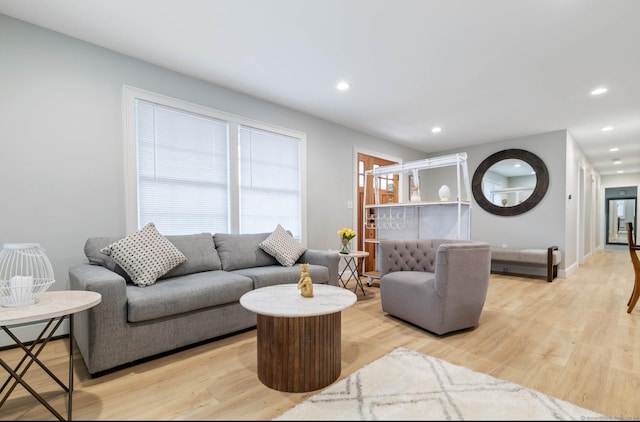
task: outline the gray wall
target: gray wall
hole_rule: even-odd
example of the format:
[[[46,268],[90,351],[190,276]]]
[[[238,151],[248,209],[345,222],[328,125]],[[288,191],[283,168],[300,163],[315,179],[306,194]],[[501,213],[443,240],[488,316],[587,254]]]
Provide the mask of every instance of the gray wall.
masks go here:
[[[565,194],[566,178],[565,171],[566,149],[566,131],[558,131],[548,133],[488,143],[457,150],[449,150],[431,156],[460,152],[467,152],[469,175],[470,179],[482,161],[492,154],[501,150],[515,148],[527,150],[535,154],[545,162],[549,172],[549,187],[547,193],[539,204],[531,210],[520,215],[507,217],[494,215],[480,208],[472,196],[472,222],[471,237],[475,240],[483,240],[497,246],[505,245],[516,248],[545,248],[556,244],[565,256],[566,245],[565,230]]]
[[[45,248],[54,268],[56,282],[50,290],[68,289],[68,267],[84,261],[83,247],[87,236],[125,235],[122,89],[125,84],[299,131],[307,134],[307,247],[323,249],[338,248],[337,229],[347,226],[354,227],[353,211],[345,204],[354,197],[353,149],[363,145],[369,150],[410,160],[424,158],[425,154],[330,123],[320,119],[167,70],[0,14],[0,199],[0,243],[38,242]]]

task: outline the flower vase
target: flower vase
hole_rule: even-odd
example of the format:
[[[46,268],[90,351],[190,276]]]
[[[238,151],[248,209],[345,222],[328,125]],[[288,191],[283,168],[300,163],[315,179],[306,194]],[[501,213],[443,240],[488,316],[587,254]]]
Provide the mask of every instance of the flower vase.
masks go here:
[[[342,243],[340,251],[341,254],[349,254],[350,252],[350,240],[348,239],[343,238],[342,240],[341,238]]]

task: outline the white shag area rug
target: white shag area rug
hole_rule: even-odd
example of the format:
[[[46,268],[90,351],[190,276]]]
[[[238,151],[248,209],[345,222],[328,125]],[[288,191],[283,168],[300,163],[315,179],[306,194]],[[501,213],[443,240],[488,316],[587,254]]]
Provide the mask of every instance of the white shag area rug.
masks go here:
[[[273,420],[511,420],[610,420],[612,419],[570,403],[512,383],[450,363],[446,361],[403,348],[399,348],[363,367],[344,379],[335,383],[289,410]]]

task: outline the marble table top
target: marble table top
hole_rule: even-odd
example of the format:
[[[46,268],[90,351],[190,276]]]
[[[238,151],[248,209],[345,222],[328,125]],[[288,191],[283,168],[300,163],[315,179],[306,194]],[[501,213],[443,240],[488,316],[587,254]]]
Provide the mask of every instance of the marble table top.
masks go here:
[[[351,253],[346,254],[340,253],[337,251],[341,257],[348,257],[352,258],[355,257],[360,258],[367,257],[369,256],[369,252],[365,251],[361,251],[353,250],[349,252]]]
[[[15,307],[0,307],[0,326],[7,326],[44,320],[72,314],[92,307],[101,302],[101,296],[98,292],[74,290],[64,290],[62,291],[50,291],[44,292],[39,295],[37,303],[30,305]]]
[[[296,284],[280,284],[256,289],[244,294],[240,299],[240,304],[245,308],[258,314],[277,317],[301,317],[325,315],[338,312],[354,304],[357,299],[356,295],[349,290],[332,285],[318,284],[313,285],[314,298],[307,298],[302,296]]]

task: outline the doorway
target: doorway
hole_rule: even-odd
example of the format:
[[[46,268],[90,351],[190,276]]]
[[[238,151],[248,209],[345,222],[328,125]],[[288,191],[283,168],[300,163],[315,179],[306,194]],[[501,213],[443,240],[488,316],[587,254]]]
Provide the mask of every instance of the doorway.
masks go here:
[[[367,201],[370,205],[374,203],[374,191],[372,177],[365,177],[365,172],[378,167],[396,164],[399,162],[362,153],[357,153],[357,184],[358,188],[357,197],[357,229],[358,249],[368,252],[369,256],[364,259],[364,272],[368,275],[370,274],[377,275],[376,255],[377,243],[364,242],[365,238],[370,239],[375,237],[374,233],[375,229],[366,229],[363,221],[364,199],[365,188],[367,193]],[[379,198],[382,203],[397,203],[399,196],[398,187],[399,175],[391,175],[386,179],[380,180],[381,184],[379,191]],[[395,186],[395,190],[390,188]],[[369,233],[365,232],[367,230],[371,231]]]
[[[628,245],[628,241],[626,229],[626,223],[631,222],[635,228],[636,226],[637,200],[637,187],[620,187],[618,188],[607,188],[605,191],[605,207],[606,245]],[[635,231],[633,235],[638,235]]]

